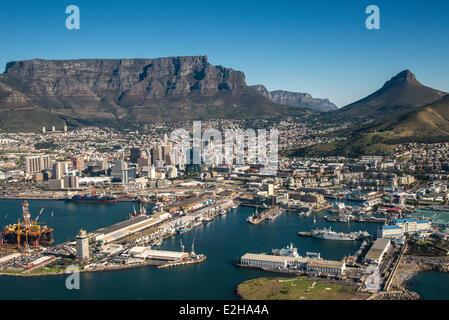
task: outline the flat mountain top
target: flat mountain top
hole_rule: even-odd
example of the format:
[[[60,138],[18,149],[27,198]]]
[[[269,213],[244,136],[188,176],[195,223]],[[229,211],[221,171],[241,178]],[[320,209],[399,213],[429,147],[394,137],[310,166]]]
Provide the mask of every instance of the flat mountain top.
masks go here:
[[[24,127],[35,127],[36,118],[26,121],[25,110],[33,110],[39,114],[39,109],[49,122],[55,117],[76,122],[128,121],[145,122],[199,119],[226,119],[230,118],[245,119],[264,118],[301,115],[306,109],[294,108],[276,103],[258,93],[257,90],[248,86],[243,72],[220,66],[214,66],[209,63],[207,56],[187,56],[150,59],[102,59],[48,60],[38,59],[23,61],[14,61],[7,64],[5,73],[0,76],[0,114],[5,117],[8,112],[19,112],[25,119]]]

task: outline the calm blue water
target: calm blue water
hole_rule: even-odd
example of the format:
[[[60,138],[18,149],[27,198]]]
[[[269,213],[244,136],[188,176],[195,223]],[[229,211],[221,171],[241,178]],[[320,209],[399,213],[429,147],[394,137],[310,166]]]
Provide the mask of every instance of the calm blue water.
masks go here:
[[[374,234],[379,225],[354,223],[344,224],[327,222],[321,218],[324,214],[318,216],[316,225],[313,224],[313,217],[300,217],[293,213],[281,215],[274,221],[267,221],[259,225],[251,225],[246,222],[247,217],[255,211],[251,208],[241,207],[229,214],[218,218],[211,222],[188,233],[176,236],[165,241],[161,249],[180,251],[180,238],[188,251],[195,238],[195,252],[207,254],[207,260],[202,264],[159,270],[153,267],[148,267],[117,271],[81,274],[81,289],[77,291],[70,291],[65,288],[65,276],[29,278],[0,277],[0,299],[236,299],[235,288],[242,281],[271,274],[256,270],[238,268],[233,265],[246,252],[256,253],[271,252],[271,248],[280,248],[292,242],[303,256],[307,252],[321,252],[322,257],[328,259],[339,259],[358,250],[361,242],[331,241],[299,237],[296,232],[332,226],[333,230],[347,232],[351,231],[366,230]],[[55,201],[49,201],[46,210],[40,219],[55,228],[55,239],[57,243],[72,239],[81,227],[90,231],[125,219],[132,210],[133,203],[120,203],[113,205],[84,205]],[[19,214],[21,201],[0,201],[0,219],[4,219],[4,215],[8,214],[6,221],[11,224],[16,221]],[[30,201],[30,207],[33,218],[43,205],[45,201]],[[51,218],[51,210],[55,214]]]
[[[408,281],[407,289],[417,292],[425,300],[449,300],[449,273],[444,273],[428,271],[429,272],[423,272],[418,274]]]

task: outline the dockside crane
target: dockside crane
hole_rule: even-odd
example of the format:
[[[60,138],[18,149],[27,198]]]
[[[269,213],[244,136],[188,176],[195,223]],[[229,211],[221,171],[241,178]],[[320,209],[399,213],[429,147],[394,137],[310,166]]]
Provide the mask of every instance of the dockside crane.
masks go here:
[[[39,218],[43,212],[46,206],[46,203],[42,208],[34,221],[34,225],[35,223],[36,225]]]

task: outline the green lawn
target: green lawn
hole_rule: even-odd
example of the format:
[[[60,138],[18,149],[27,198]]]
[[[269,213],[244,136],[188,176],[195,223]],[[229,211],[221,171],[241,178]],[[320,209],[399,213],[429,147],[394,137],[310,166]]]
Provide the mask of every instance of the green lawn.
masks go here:
[[[320,281],[316,281],[309,280],[305,277],[298,277],[296,278],[259,278],[246,281],[238,286],[238,291],[241,297],[246,300],[357,300],[366,299],[371,294],[356,292],[356,288],[347,286]]]

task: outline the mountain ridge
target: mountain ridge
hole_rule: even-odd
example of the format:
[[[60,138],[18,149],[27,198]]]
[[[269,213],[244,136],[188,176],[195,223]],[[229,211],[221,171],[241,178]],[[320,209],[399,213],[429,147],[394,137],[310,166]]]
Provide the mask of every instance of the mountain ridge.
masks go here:
[[[256,89],[259,93],[268,98],[274,102],[285,105],[297,107],[307,108],[316,111],[320,112],[324,112],[333,111],[338,109],[338,107],[327,99],[314,98],[308,93],[293,92],[289,91],[282,90],[268,91],[265,86],[261,85],[255,85],[251,87]]]

